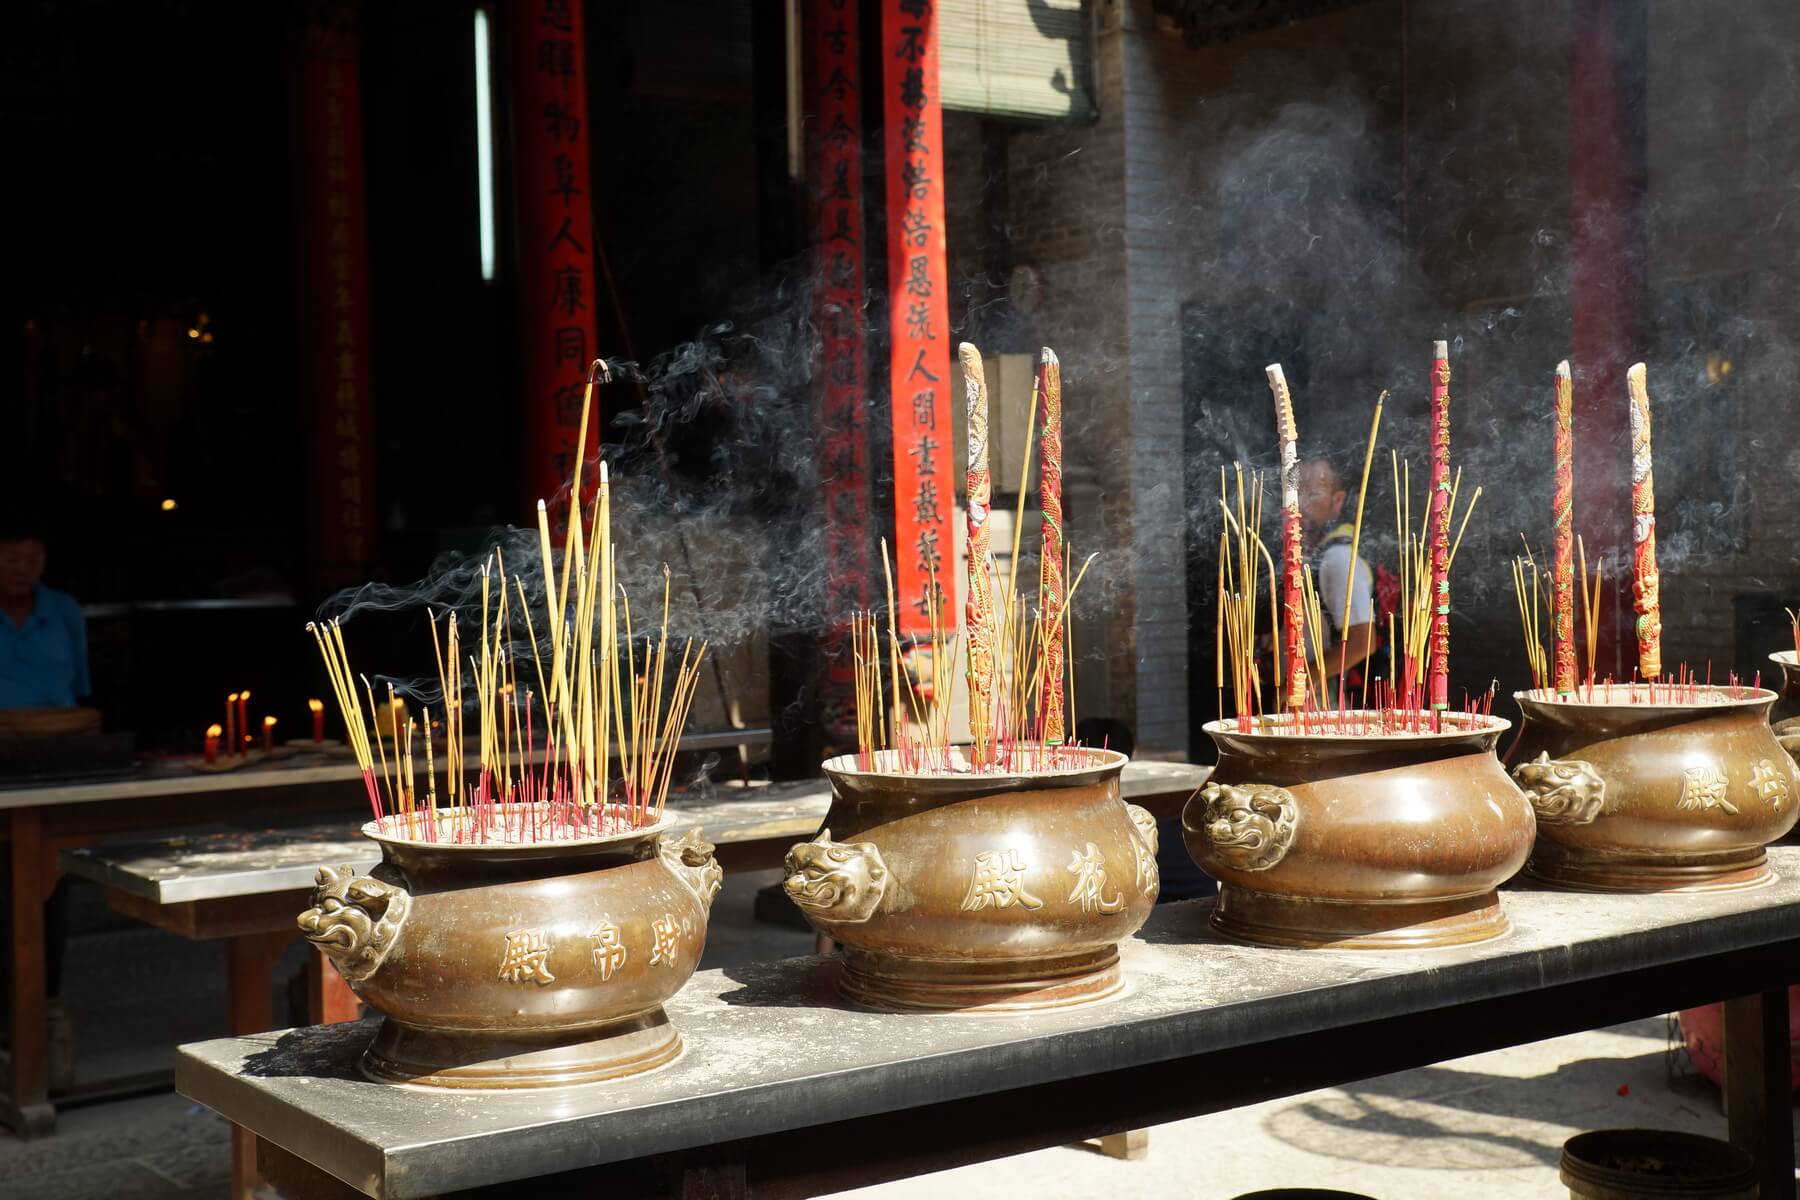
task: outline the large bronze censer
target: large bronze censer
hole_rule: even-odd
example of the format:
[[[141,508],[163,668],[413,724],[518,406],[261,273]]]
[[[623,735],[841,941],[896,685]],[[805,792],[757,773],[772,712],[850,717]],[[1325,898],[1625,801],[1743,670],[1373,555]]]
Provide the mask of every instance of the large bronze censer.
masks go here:
[[[1120,799],[1119,775],[1126,756],[1103,749],[1057,748],[1059,769],[1011,773],[972,772],[959,751],[951,751],[951,769],[938,772],[900,772],[893,751],[835,757],[822,764],[834,795],[820,835],[788,853],[785,889],[816,929],[843,944],[846,953],[838,984],[841,995],[861,1007],[892,1011],[1025,1012],[1104,999],[1122,991],[1117,945],[1145,923],[1159,887],[1154,817]]]
[[[661,1006],[690,978],[701,957],[711,903],[723,874],[697,830],[679,839],[667,836],[668,821],[611,835],[544,840],[426,841],[400,835],[397,817],[362,828],[382,849],[382,862],[362,877],[348,867],[320,870],[312,906],[297,919],[302,933],[332,959],[356,994],[385,1018],[361,1065],[375,1080],[463,1088],[523,1088],[592,1082],[647,1070],[675,1059],[682,1041]]]
[[[1728,889],[1755,886],[1773,879],[1763,847],[1790,831],[1800,813],[1794,764],[1768,723],[1775,693],[1762,688],[1689,686],[1685,702],[1630,703],[1557,698],[1546,690],[1516,693],[1524,718],[1512,772],[1536,805],[1540,834],[1527,871],[1546,882],[1584,890],[1627,892]]]
[[[1524,865],[1535,831],[1531,807],[1493,753],[1498,738],[1511,722],[1490,716],[1458,713],[1443,717],[1442,732],[1302,732],[1290,716],[1260,716],[1249,733],[1232,719],[1204,726],[1219,748],[1220,759],[1208,783],[1188,802],[1183,814],[1184,841],[1195,861],[1221,884],[1211,921],[1218,930],[1237,939],[1269,945],[1361,949],[1408,949],[1465,944],[1501,936],[1509,927],[1496,889]],[[1351,728],[1361,719],[1374,726],[1392,714],[1350,712],[1341,718]]]

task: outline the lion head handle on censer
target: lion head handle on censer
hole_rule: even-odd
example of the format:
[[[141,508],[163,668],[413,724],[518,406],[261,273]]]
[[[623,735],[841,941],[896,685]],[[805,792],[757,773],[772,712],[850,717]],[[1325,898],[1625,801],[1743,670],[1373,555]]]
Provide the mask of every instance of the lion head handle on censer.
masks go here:
[[[1198,793],[1204,806],[1201,828],[1214,853],[1228,866],[1245,871],[1264,871],[1277,865],[1291,847],[1296,835],[1299,812],[1294,795],[1281,787],[1263,784],[1223,784],[1208,782]]]
[[[353,867],[346,865],[335,868],[325,867],[318,870],[312,906],[298,917],[297,924],[304,937],[332,959],[341,974],[353,984],[372,977],[397,939],[410,907],[410,895],[402,888],[369,876],[357,876]]]
[[[862,923],[872,918],[885,894],[889,873],[877,846],[872,842],[835,843],[829,829],[823,829],[814,840],[794,846],[786,856],[784,890],[796,906],[837,923]]]
[[[1535,760],[1519,764],[1512,772],[1514,779],[1531,800],[1538,820],[1546,824],[1579,825],[1592,822],[1602,813],[1605,800],[1605,780],[1591,763],[1580,760],[1551,760],[1546,752],[1541,752]]]
[[[722,886],[723,872],[714,855],[715,846],[705,840],[700,829],[696,827],[677,839],[664,835],[659,842],[659,852],[664,861],[690,888],[708,909]]]

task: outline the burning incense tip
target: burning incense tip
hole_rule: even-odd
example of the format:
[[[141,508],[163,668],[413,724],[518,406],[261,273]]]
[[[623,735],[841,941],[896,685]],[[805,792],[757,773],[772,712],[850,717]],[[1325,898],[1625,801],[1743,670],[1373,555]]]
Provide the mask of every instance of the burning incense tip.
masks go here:
[[[1055,366],[1059,365],[1059,359],[1053,350],[1048,347],[1043,347],[1041,353],[1041,363],[1046,366]]]
[[[1438,360],[1447,360],[1448,352],[1447,341],[1442,340],[1438,340],[1433,342],[1434,350],[1434,358]]]
[[[546,500],[540,499],[537,502],[537,508],[539,512],[546,512],[547,510]]]
[[[1558,363],[1555,372],[1560,379],[1567,380],[1571,378],[1571,370],[1569,361],[1566,359]]]
[[[587,382],[590,387],[600,383],[609,382],[611,377],[610,372],[605,360],[597,358],[591,364]]]
[[[599,463],[599,475],[601,484],[605,485],[609,483],[609,470],[607,462],[602,458]]]

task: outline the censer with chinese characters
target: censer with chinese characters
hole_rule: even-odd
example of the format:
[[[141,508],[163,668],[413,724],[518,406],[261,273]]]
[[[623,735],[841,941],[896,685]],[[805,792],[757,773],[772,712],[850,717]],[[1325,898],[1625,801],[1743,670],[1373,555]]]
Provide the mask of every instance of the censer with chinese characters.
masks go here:
[[[1121,802],[1118,778],[1126,756],[1107,750],[1062,746],[1053,763],[1029,770],[974,771],[961,749],[951,750],[947,771],[904,769],[896,751],[841,756],[823,764],[834,792],[821,835],[789,852],[786,891],[816,929],[844,945],[839,991],[857,1005],[884,1010],[1030,1011],[1107,998],[1123,988],[1117,946],[1147,920],[1157,895],[1156,825],[1147,810]]]
[[[1124,754],[1070,742],[1068,612],[1083,575],[1066,584],[1061,502],[1061,397],[1059,363],[1048,348],[1040,356],[1026,450],[1042,407],[1039,485],[1044,527],[1038,579],[1020,586],[1016,543],[1010,573],[995,571],[989,552],[988,397],[979,351],[961,346],[968,415],[968,600],[961,638],[946,632],[936,578],[919,595],[926,613],[925,653],[915,649],[904,668],[891,569],[886,642],[876,614],[856,614],[852,621],[859,750],[823,763],[834,797],[818,838],[792,848],[784,890],[817,929],[845,947],[838,991],[854,1004],[888,1011],[1019,1012],[1103,1000],[1124,988],[1117,946],[1145,922],[1158,894],[1155,822],[1147,811],[1123,803],[1118,789]],[[970,742],[951,745],[949,701],[959,662],[966,662]]]
[[[1535,688],[1514,694],[1524,717],[1518,744],[1507,756],[1538,813],[1539,836],[1527,870],[1541,880],[1576,889],[1619,892],[1721,890],[1756,886],[1772,879],[1764,847],[1795,826],[1795,766],[1768,723],[1776,693],[1735,679],[1717,687],[1684,666],[1664,672],[1650,409],[1646,364],[1636,363],[1626,371],[1631,436],[1632,590],[1637,663],[1631,682],[1600,680],[1596,668],[1603,579],[1598,571],[1589,586],[1584,549],[1579,577],[1571,569],[1572,524],[1571,373],[1566,361],[1556,371],[1556,448],[1555,551],[1550,573],[1551,651],[1546,655],[1538,632],[1539,569],[1534,562],[1515,563],[1515,584]],[[1574,616],[1578,608],[1586,624],[1586,672],[1578,671]],[[1574,595],[1577,577],[1583,594],[1577,607]]]
[[[381,847],[382,860],[368,875],[326,866],[298,926],[383,1021],[361,1064],[375,1080],[456,1088],[523,1088],[589,1083],[648,1070],[673,1060],[682,1045],[662,1006],[696,970],[722,872],[698,831],[671,839],[664,805],[705,647],[671,646],[666,566],[661,628],[634,630],[611,543],[609,474],[603,461],[590,520],[584,517],[579,465],[571,486],[563,553],[555,555],[546,505],[537,508],[542,572],[531,594],[497,552],[478,573],[479,600],[430,619],[443,738],[437,741],[428,704],[420,722],[378,721],[374,686],[352,668],[339,622],[311,626],[362,772],[373,818],[362,831]],[[466,617],[480,622],[468,654],[460,630]],[[584,444],[596,362],[581,419]],[[466,712],[478,714],[472,737],[465,737]],[[399,712],[390,685],[387,712]]]
[[[1536,805],[1540,833],[1527,870],[1534,876],[1566,887],[1604,891],[1724,890],[1758,885],[1772,879],[1764,847],[1789,832],[1799,814],[1794,763],[1767,722],[1775,692],[1742,686],[1659,687],[1657,702],[1648,700],[1648,685],[1600,685],[1591,701],[1585,688],[1569,699],[1536,690],[1515,695],[1525,717],[1512,771]]]
[[[1405,949],[1464,944],[1499,936],[1509,927],[1496,889],[1521,868],[1532,845],[1534,824],[1530,807],[1494,756],[1497,739],[1511,724],[1500,717],[1461,713],[1444,718],[1440,728],[1370,732],[1303,731],[1281,718],[1265,718],[1247,735],[1231,720],[1206,725],[1221,755],[1212,776],[1183,812],[1184,840],[1195,861],[1221,884],[1211,920],[1216,929],[1239,939],[1263,944],[1354,949]],[[1347,713],[1352,729],[1359,718],[1374,727],[1382,713]]]
[[[1361,627],[1367,643],[1326,648],[1320,601],[1304,562],[1293,403],[1280,365],[1267,368],[1281,452],[1281,600],[1269,599],[1278,653],[1271,667],[1279,711],[1257,711],[1262,695],[1257,645],[1261,567],[1275,593],[1276,561],[1262,543],[1262,480],[1238,470],[1234,489],[1221,476],[1220,705],[1224,713],[1227,672],[1236,713],[1204,726],[1220,750],[1217,767],[1183,812],[1184,839],[1192,857],[1221,884],[1210,922],[1223,933],[1259,944],[1380,950],[1467,944],[1499,936],[1509,928],[1496,888],[1523,866],[1534,832],[1533,811],[1494,756],[1497,739],[1511,724],[1490,714],[1492,693],[1452,709],[1448,693],[1449,570],[1457,545],[1449,538],[1459,485],[1449,470],[1449,368],[1445,343],[1437,343],[1432,395],[1432,467],[1420,533],[1411,526],[1410,472],[1394,461],[1401,588],[1388,639],[1389,676],[1351,682],[1344,667],[1350,648],[1368,653],[1373,625]],[[1349,548],[1353,564],[1383,408],[1376,402]],[[1463,523],[1481,493],[1477,487],[1463,510]],[[1353,611],[1348,593],[1339,612]]]
[[[303,934],[330,958],[358,996],[384,1018],[361,1063],[376,1080],[464,1088],[516,1088],[586,1083],[648,1070],[676,1058],[682,1041],[661,1007],[693,974],[703,949],[710,905],[723,875],[698,832],[669,838],[667,820],[615,833],[537,841],[510,839],[425,841],[390,819],[388,830],[369,822],[362,831],[381,846],[383,860],[366,876],[345,867],[321,869],[313,905],[298,920]]]

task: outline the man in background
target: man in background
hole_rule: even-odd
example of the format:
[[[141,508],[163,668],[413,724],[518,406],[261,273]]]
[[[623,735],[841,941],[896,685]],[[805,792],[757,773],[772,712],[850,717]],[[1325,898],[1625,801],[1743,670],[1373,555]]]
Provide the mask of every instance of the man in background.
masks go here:
[[[0,710],[72,708],[90,693],[85,619],[72,596],[42,584],[48,552],[41,530],[18,512],[0,512]],[[48,1007],[50,1086],[65,1090],[74,1084],[74,1038],[72,1022],[59,997],[68,923],[67,880],[60,880],[45,904],[45,958]]]
[[[46,543],[40,531],[27,521],[0,518],[0,708],[70,708],[90,692],[85,619],[72,596],[42,584],[47,558]]]
[[[1348,489],[1337,467],[1327,456],[1309,457],[1299,465],[1299,507],[1327,640],[1320,654],[1330,675],[1325,693],[1331,706],[1335,707],[1339,678],[1350,673],[1345,687],[1361,687],[1361,669],[1381,646],[1375,625],[1374,578],[1366,562],[1352,552],[1353,526],[1343,518]],[[1349,610],[1344,612],[1347,581],[1349,585]]]

